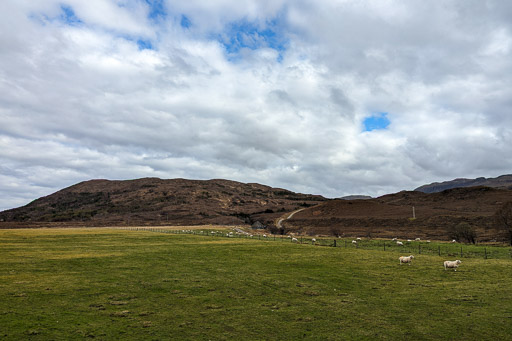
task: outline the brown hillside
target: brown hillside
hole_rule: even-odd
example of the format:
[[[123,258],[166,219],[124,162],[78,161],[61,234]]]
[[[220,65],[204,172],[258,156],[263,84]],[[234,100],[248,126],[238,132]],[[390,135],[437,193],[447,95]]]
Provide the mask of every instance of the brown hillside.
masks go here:
[[[292,211],[300,207],[306,207],[318,204],[326,199],[320,196],[301,194],[278,188],[274,188],[258,184],[248,184],[225,180],[211,180],[205,181],[180,179],[164,180],[156,178],[146,178],[142,179],[121,181],[97,180],[86,181],[72,186],[45,197],[38,199],[23,207],[0,212],[0,220],[3,226],[21,226],[63,222],[81,225],[108,225],[131,224],[156,225],[164,224],[185,225],[210,224],[247,224],[258,220],[265,224],[271,223],[285,212]]]
[[[283,224],[287,232],[294,232],[312,234],[325,234],[354,237],[359,236],[390,238],[396,237],[405,239],[410,238],[434,239],[445,240],[449,239],[449,228],[463,222],[467,222],[476,229],[478,241],[489,241],[495,239],[502,240],[506,237],[494,227],[493,215],[505,202],[512,201],[512,191],[485,187],[472,187],[446,190],[442,192],[429,194],[415,191],[411,192],[401,192],[367,200],[333,200],[299,212]],[[416,219],[412,219],[414,205]]]

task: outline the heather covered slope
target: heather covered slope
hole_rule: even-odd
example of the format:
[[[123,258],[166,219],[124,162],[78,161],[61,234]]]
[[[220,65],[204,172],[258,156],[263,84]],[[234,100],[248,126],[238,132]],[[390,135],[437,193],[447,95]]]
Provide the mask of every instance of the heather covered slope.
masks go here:
[[[348,201],[344,200],[335,200],[324,203],[316,207],[312,207],[299,212],[284,223],[286,230],[311,234],[331,234],[343,236],[355,236],[416,238],[445,240],[449,238],[449,229],[462,222],[466,222],[475,228],[477,232],[477,238],[481,241],[500,240],[504,238],[501,231],[496,230],[493,215],[506,201],[512,201],[512,191],[485,187],[473,187],[447,190],[442,192],[429,194],[416,191],[392,194],[373,199]]]
[[[132,224],[238,224],[259,221],[270,223],[285,212],[292,211],[300,207],[306,207],[320,203],[326,199],[320,196],[306,195],[258,184],[248,184],[226,180],[192,180],[180,179],[164,180],[156,178],[146,178],[134,180],[117,181],[103,180],[90,180],[72,186],[45,197],[40,198],[20,208],[0,212],[0,220],[7,222],[35,223],[40,222],[66,222],[99,225]]]

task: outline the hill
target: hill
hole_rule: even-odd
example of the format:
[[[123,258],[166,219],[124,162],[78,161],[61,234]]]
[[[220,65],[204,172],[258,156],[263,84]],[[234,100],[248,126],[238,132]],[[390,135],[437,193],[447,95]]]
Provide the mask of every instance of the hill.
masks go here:
[[[372,199],[362,200],[334,200],[300,211],[291,218],[283,223],[286,232],[306,233],[311,235],[322,234],[328,234],[342,236],[357,236],[412,239],[417,238],[443,240],[451,239],[449,230],[461,222],[466,222],[476,229],[478,241],[505,240],[503,233],[495,228],[493,215],[506,201],[512,201],[512,190],[499,189],[486,187],[472,187],[451,189],[436,193],[425,193],[417,191],[405,191]]]
[[[159,225],[164,224],[182,225],[209,224],[249,224],[259,220],[264,224],[271,223],[285,212],[292,211],[300,207],[306,207],[318,204],[326,199],[320,196],[302,194],[253,183],[249,184],[226,180],[200,180],[144,178],[133,180],[116,181],[104,180],[93,180],[82,182],[36,200],[23,207],[0,212],[0,221],[3,221],[3,225],[16,223],[25,224],[52,223],[65,222],[69,224],[105,226],[123,224]]]
[[[474,179],[470,179],[460,178],[449,181],[440,182],[436,182],[418,187],[414,190],[426,193],[434,193],[443,191],[448,189],[464,187],[468,187],[483,186],[497,188],[512,189],[512,175],[503,175],[496,178],[488,178],[482,177]]]

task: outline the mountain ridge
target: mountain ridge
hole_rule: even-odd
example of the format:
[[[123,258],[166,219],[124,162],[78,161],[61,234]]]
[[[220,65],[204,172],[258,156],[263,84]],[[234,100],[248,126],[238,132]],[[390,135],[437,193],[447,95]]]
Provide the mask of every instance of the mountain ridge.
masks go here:
[[[428,184],[423,185],[413,190],[428,193],[434,193],[443,191],[448,189],[466,187],[470,187],[481,186],[497,188],[512,188],[512,174],[505,174],[507,175],[502,175],[495,178],[489,178],[481,177],[473,179],[462,178],[458,178],[451,180],[440,182],[435,182]]]

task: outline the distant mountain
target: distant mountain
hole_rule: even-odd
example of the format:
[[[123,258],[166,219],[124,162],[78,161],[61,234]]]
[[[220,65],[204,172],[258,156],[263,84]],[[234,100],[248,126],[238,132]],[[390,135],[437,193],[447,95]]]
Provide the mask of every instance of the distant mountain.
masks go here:
[[[253,183],[249,184],[220,179],[204,181],[200,180],[144,178],[143,179],[119,181],[101,180],[93,180],[82,182],[36,200],[25,206],[0,212],[0,222],[4,225],[15,222],[25,224],[50,223],[62,222],[96,226],[127,224],[157,225],[168,224],[180,225],[213,224],[241,224],[259,221],[265,224],[271,223],[286,212],[290,212],[299,208],[312,206],[326,200],[321,196],[296,193],[283,189]]]
[[[347,196],[342,197],[339,199],[348,200],[363,200],[372,199],[372,197],[371,196],[363,195],[349,195]]]
[[[426,193],[431,193],[440,192],[448,189],[464,187],[484,186],[488,187],[508,189],[512,189],[512,175],[510,174],[508,175],[503,175],[496,178],[488,178],[482,177],[474,179],[470,179],[460,178],[449,181],[440,182],[436,182],[418,187],[414,190]]]

